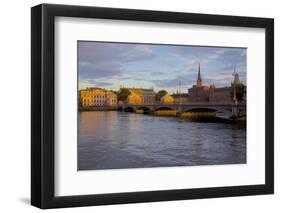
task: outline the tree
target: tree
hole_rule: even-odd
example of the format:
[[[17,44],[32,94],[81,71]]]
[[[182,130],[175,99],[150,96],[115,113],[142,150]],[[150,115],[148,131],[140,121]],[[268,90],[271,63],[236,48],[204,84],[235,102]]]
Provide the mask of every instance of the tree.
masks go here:
[[[120,89],[117,93],[117,100],[120,101],[126,101],[128,96],[129,96],[131,92],[130,93],[129,89],[125,88],[120,88]]]
[[[235,85],[236,89],[236,97],[238,101],[239,101],[243,100],[244,96],[246,93],[246,87],[243,83],[239,83]],[[231,96],[233,99],[234,93],[234,85],[232,82],[231,89]]]
[[[160,99],[167,94],[169,93],[165,90],[161,90],[157,92],[159,93],[156,94],[156,100],[158,101],[162,100]]]

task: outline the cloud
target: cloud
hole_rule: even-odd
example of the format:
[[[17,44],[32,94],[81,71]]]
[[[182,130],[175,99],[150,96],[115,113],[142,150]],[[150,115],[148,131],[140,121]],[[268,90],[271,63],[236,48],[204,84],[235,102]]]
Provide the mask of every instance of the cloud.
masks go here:
[[[117,76],[121,74],[122,73],[121,66],[118,62],[115,62],[113,61],[109,63],[105,63],[99,62],[96,63],[92,62],[93,63],[87,62],[82,62],[79,62],[79,75],[80,79],[94,78],[94,79],[110,77]]]
[[[157,76],[167,74],[165,72],[157,71],[153,71],[155,72],[151,72],[150,75],[153,76]]]
[[[185,61],[186,66],[192,66],[195,64],[201,63],[201,65],[217,62],[218,62],[229,65],[233,65],[241,63],[246,63],[246,48],[239,48],[217,47],[206,47],[192,46],[183,48],[182,46],[176,48],[176,52],[172,53],[174,57],[178,57],[184,59]]]
[[[212,47],[192,46],[160,45],[135,44],[125,43],[101,42],[79,42],[79,59],[78,63],[79,67],[79,81],[84,85],[90,85],[102,87],[108,87],[117,89],[118,85],[140,85],[143,87],[149,87],[153,86],[165,89],[169,88],[173,89],[177,88],[180,80],[183,88],[190,87],[196,82],[199,61],[201,66],[201,72],[203,83],[208,85],[213,83],[217,86],[228,86],[233,79],[232,74],[235,66],[237,71],[240,75],[240,79],[246,83],[246,59],[247,49],[243,48]]]
[[[137,80],[135,81],[147,80],[145,78],[135,77],[120,77],[117,79],[122,80]]]
[[[109,82],[97,81],[93,79],[84,79],[78,82],[85,85],[91,85],[95,87],[107,87],[112,86],[112,83]]]
[[[235,66],[241,65],[241,64],[245,65],[246,63],[246,49],[244,48],[232,48],[227,50],[216,59],[216,61],[218,61],[222,62],[226,65],[234,67]]]
[[[176,88],[180,85],[178,84],[181,83],[182,87],[191,87],[194,83],[195,85],[196,77],[191,73],[186,73],[188,74],[181,75],[177,75],[176,77],[169,79],[151,80],[150,81],[154,83],[157,87],[170,88]]]
[[[154,55],[152,49],[146,45],[141,45],[120,43],[119,42],[117,46],[116,43],[102,42],[88,42],[80,41],[79,44],[79,76],[81,79],[94,78],[101,78],[119,76],[124,73],[125,67],[129,63],[137,62],[142,61],[153,58]]]

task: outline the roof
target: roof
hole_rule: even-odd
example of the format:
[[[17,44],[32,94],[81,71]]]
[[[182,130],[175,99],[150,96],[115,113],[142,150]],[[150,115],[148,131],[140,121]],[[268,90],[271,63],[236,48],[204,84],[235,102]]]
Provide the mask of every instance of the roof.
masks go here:
[[[156,93],[153,89],[149,89],[137,88],[127,88],[128,90],[134,93],[142,93],[144,95],[156,95]]]
[[[220,87],[218,88],[214,87],[212,88],[216,91],[232,90],[231,89],[231,87]]]
[[[188,93],[184,93],[180,94],[172,94],[171,96],[174,98],[184,97],[188,97],[189,96]]]
[[[84,91],[95,90],[102,90],[107,91],[103,88],[93,87],[88,87],[84,89],[80,89],[80,91]]]

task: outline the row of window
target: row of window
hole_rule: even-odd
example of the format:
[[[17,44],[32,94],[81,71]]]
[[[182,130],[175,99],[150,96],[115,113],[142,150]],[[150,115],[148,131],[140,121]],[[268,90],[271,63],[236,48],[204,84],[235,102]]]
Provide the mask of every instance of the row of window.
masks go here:
[[[105,101],[109,99],[98,99],[92,98],[94,99],[85,99],[81,100],[84,102],[91,101],[93,100],[94,101]],[[116,101],[117,103],[117,99],[112,99],[112,101]]]
[[[94,104],[90,103],[83,103],[83,106],[110,106],[110,105],[103,103],[92,103]],[[114,104],[113,104],[111,105],[116,105]]]
[[[96,100],[92,101],[88,100],[86,100],[82,102],[86,104],[93,103],[104,103],[102,104],[111,103],[117,103],[117,100],[112,100],[111,102],[103,100]]]

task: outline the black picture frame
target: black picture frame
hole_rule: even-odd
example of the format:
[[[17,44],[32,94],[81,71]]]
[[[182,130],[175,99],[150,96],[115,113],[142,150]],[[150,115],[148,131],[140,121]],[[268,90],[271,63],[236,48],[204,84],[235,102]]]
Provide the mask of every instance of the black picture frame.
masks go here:
[[[208,198],[269,194],[274,193],[274,20],[270,18],[263,18],[217,15],[172,12],[107,8],[97,7],[75,6],[46,4],[42,4],[31,8],[31,204],[37,207],[45,209],[52,208],[114,204],[147,202],[177,200],[187,199]],[[265,184],[258,185],[232,186],[208,188],[188,189],[136,192],[104,194],[63,196],[57,197],[54,195],[55,183],[54,147],[55,119],[55,87],[54,83],[55,73],[54,64],[55,56],[54,52],[55,48],[54,43],[54,21],[57,16],[70,17],[93,18],[137,21],[190,24],[245,27],[256,28],[264,28],[266,33],[265,64],[266,76],[265,80],[266,90],[266,99],[265,158]]]

